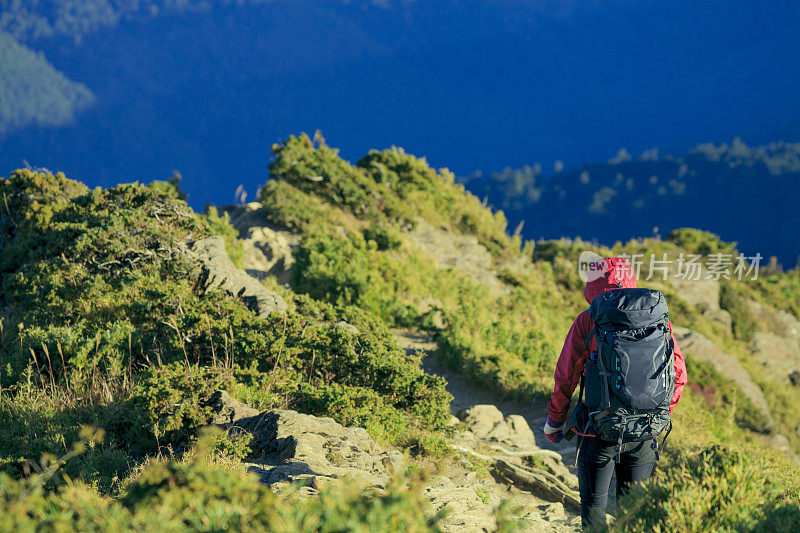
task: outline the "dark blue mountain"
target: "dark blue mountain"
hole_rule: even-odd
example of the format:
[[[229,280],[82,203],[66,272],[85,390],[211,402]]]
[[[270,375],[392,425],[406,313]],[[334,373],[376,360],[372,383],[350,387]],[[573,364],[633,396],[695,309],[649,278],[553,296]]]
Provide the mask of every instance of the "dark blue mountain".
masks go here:
[[[759,252],[766,260],[773,255],[788,269],[800,264],[800,244],[795,236],[800,225],[800,211],[796,207],[800,198],[800,144],[775,143],[767,146],[750,147],[736,138],[731,144],[698,146],[684,157],[660,156],[652,150],[633,158],[624,151],[607,163],[592,163],[543,179],[538,167],[526,167],[483,175],[479,173],[462,180],[469,190],[505,213],[512,227],[524,221],[521,234],[531,240],[543,238],[578,237],[608,245],[636,236],[667,235],[671,230],[683,227],[703,228],[718,234],[725,240],[738,242],[740,251],[751,257]]]
[[[634,153],[655,146],[668,153],[685,153],[699,142],[722,142],[739,135],[751,145],[800,139],[800,99],[796,98],[800,75],[800,3],[793,0],[663,0],[643,1],[495,0],[436,0],[391,2],[296,0],[233,2],[162,2],[171,5],[212,6],[208,9],[156,9],[160,2],[119,2],[108,5],[148,7],[77,26],[56,11],[44,13],[42,21],[66,19],[71,24],[40,23],[49,31],[18,30],[14,35],[74,81],[85,85],[94,95],[94,105],[62,127],[27,126],[3,137],[0,167],[4,174],[26,162],[61,171],[94,185],[164,177],[179,169],[192,205],[229,202],[240,183],[252,195],[266,179],[271,144],[295,132],[320,130],[352,160],[372,148],[399,145],[461,175],[542,161],[548,173],[556,159],[575,169],[585,161],[604,161],[622,145]],[[56,0],[42,4],[89,3],[93,0]]]

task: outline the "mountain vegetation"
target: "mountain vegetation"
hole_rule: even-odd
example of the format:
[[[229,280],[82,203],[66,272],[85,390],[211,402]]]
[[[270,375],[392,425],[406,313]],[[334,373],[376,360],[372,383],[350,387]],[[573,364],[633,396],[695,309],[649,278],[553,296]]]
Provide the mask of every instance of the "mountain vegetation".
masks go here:
[[[215,4],[228,4],[231,0],[26,0],[1,0],[0,5],[0,29],[4,30],[21,40],[35,40],[47,37],[59,36],[79,40],[85,35],[104,27],[112,27],[127,19],[135,17],[144,17],[151,18],[161,14],[179,13],[183,11],[208,10]],[[250,4],[264,3],[271,0],[244,0]],[[238,0],[240,5],[245,2]]]
[[[565,330],[585,305],[576,262],[581,250],[604,254],[736,252],[735,245],[700,230],[681,229],[662,240],[649,238],[603,247],[565,240],[534,243],[508,233],[504,214],[488,209],[445,169],[435,169],[399,148],[370,152],[352,165],[319,136],[298,135],[274,145],[270,175],[255,204],[265,226],[298,237],[287,287],[266,276],[261,282],[285,301],[288,309],[260,317],[239,297],[206,284],[194,243],[220,234],[234,263],[243,263],[245,240],[215,208],[199,215],[187,206],[175,181],[91,189],[61,174],[21,170],[0,181],[0,271],[2,275],[2,357],[0,367],[0,510],[6,518],[0,528],[151,529],[168,524],[182,530],[373,530],[377,526],[410,531],[437,530],[437,518],[422,503],[426,455],[456,461],[459,453],[449,447],[449,399],[444,380],[423,370],[420,356],[400,349],[390,328],[403,327],[429,331],[435,336],[439,363],[502,397],[544,402],[552,388],[552,374]],[[769,421],[741,385],[691,349],[685,349],[690,383],[675,413],[675,426],[654,480],[628,495],[617,528],[643,530],[665,523],[684,530],[789,530],[799,519],[800,473],[790,457],[800,450],[800,390],[752,360],[750,340],[773,328],[779,309],[796,318],[800,273],[773,268],[756,281],[723,279],[702,305],[690,285],[656,280],[645,282],[666,292],[673,322],[725,348],[763,390],[771,414]],[[273,494],[244,473],[243,460],[254,451],[247,441],[202,432],[211,419],[207,399],[219,388],[257,408],[289,408],[364,428],[376,441],[410,454],[409,471],[375,495],[331,488],[308,500]],[[784,452],[769,446],[780,434],[786,439]],[[641,279],[653,274],[647,265]]]
[[[262,183],[271,141],[287,132],[320,127],[337,138],[346,156],[355,159],[371,147],[400,143],[463,176],[476,170],[561,158],[569,170],[584,161],[599,161],[623,145],[638,152],[648,144],[688,148],[693,143],[739,135],[751,142],[798,139],[796,89],[798,79],[797,2],[777,0],[756,7],[745,0],[731,0],[737,5],[721,12],[714,1],[632,2],[495,1],[295,0],[0,0],[0,29],[45,59],[66,77],[91,89],[96,102],[68,124],[6,123],[0,165],[4,176],[28,161],[32,166],[65,169],[94,185],[113,186],[120,179],[154,179],[178,169],[187,177],[184,186],[194,209],[231,199],[240,182],[252,198]],[[219,179],[233,162],[243,170],[235,184]],[[618,59],[611,77],[608,65],[585,52],[590,47],[598,57]],[[789,268],[795,260],[770,251]],[[696,30],[684,31],[687,12]],[[738,238],[712,227],[730,241]],[[30,77],[31,87],[45,86]],[[525,234],[530,239],[551,234]]]
[[[70,80],[52,66],[43,56],[16,42],[12,36],[0,29],[0,136],[12,130],[31,125],[47,127],[60,126],[70,123],[78,113],[93,103],[93,96],[90,90],[83,85]]]
[[[800,216],[792,206],[800,187],[800,144],[782,143],[752,147],[736,138],[731,144],[705,144],[697,146],[686,157],[660,156],[653,149],[633,158],[623,149],[608,163],[591,163],[544,178],[539,165],[486,174],[476,174],[462,181],[468,189],[497,209],[502,209],[512,223],[526,222],[522,234],[530,239],[580,236],[608,244],[638,235],[664,236],[681,225],[702,228],[737,241],[741,250],[751,255],[761,253],[765,260],[774,255],[786,268],[794,268],[800,259],[800,249],[793,237],[794,228],[800,227]]]

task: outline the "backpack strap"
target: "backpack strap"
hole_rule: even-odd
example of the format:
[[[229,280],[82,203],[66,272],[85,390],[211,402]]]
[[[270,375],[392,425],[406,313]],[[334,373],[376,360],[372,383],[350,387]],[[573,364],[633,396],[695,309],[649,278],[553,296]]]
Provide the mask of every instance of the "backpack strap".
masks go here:
[[[659,449],[657,437],[658,436],[654,428],[653,429],[652,414],[649,418],[649,422],[651,431],[651,435],[653,440],[652,445],[652,449],[654,450],[655,458],[656,463],[659,459]]]
[[[584,371],[581,375],[580,379],[579,398],[579,402],[583,401],[585,386],[585,375],[586,369],[584,364]],[[583,343],[587,350],[592,339],[595,335],[596,331],[596,326],[593,326]]]
[[[598,336],[597,351],[597,356],[598,374],[600,377],[603,384],[601,391],[602,398],[601,401],[602,410],[606,412],[610,407],[609,377],[613,375],[605,366],[605,364],[601,350],[601,344],[600,339]]]
[[[592,328],[584,341],[584,346],[588,348],[591,341],[594,336],[596,335],[597,329],[596,325],[592,327]]]
[[[627,420],[627,417],[623,415],[621,418],[622,422],[619,433],[615,457],[615,463],[619,463],[621,459],[621,448],[622,448],[624,432]]]
[[[652,422],[651,424],[651,433],[653,438],[653,442],[652,447],[655,453],[655,461],[657,462],[660,457],[659,450],[659,446],[657,438],[657,435],[653,429],[652,431]],[[672,421],[670,420],[669,424],[666,431],[664,438],[661,443],[661,449],[665,446],[666,441],[672,429]]]
[[[672,429],[672,421],[670,420],[666,433],[663,440],[662,439],[661,447],[663,448],[665,445],[667,439]]]

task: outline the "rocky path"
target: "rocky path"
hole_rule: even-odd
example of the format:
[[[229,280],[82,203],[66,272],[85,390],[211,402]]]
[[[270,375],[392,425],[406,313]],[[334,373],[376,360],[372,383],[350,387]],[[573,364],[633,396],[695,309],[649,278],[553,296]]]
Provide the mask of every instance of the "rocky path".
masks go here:
[[[495,405],[504,416],[519,415],[523,417],[533,431],[536,447],[547,450],[551,450],[560,454],[565,464],[574,465],[576,451],[574,444],[564,442],[556,446],[546,439],[542,430],[547,416],[546,405],[542,403],[530,402],[526,403],[520,402],[508,401],[498,398],[497,394],[491,392],[470,382],[461,375],[443,368],[438,364],[433,355],[436,349],[436,343],[428,333],[409,330],[395,330],[395,335],[399,343],[404,349],[414,351],[419,350],[426,354],[423,360],[423,366],[427,372],[444,377],[447,382],[447,389],[454,398],[451,404],[451,412],[455,414],[472,406],[480,404],[488,404]]]
[[[445,370],[438,365],[433,356],[436,346],[430,336],[424,332],[397,330],[395,334],[401,346],[410,351],[420,350],[426,354],[423,363],[426,370],[447,379],[447,390],[454,396],[450,412],[458,418],[459,429],[452,446],[461,453],[461,460],[436,479],[426,490],[430,502],[435,511],[443,508],[449,511],[444,524],[444,531],[472,532],[493,531],[495,524],[494,510],[504,499],[516,506],[513,516],[523,518],[523,531],[578,531],[580,524],[578,513],[577,480],[568,467],[574,460],[574,445],[554,446],[546,440],[541,430],[546,414],[544,406],[501,401],[493,394],[470,383],[459,375]],[[480,476],[476,465],[482,465],[492,474]]]

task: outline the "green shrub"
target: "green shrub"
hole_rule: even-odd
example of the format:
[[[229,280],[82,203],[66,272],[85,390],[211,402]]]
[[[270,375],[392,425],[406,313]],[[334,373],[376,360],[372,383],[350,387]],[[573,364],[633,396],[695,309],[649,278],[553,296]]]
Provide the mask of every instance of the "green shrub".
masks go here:
[[[315,298],[341,305],[357,305],[379,316],[390,323],[401,325],[414,325],[418,320],[418,313],[398,295],[412,292],[403,264],[379,251],[375,241],[368,241],[360,234],[350,232],[344,238],[328,234],[311,234],[305,237],[295,252],[296,261],[291,280],[294,291],[306,293]]]
[[[278,497],[267,487],[259,483],[256,476],[208,466],[208,454],[216,437],[212,434],[199,439],[197,453],[192,461],[183,463],[175,461],[154,462],[128,486],[126,495],[118,501],[104,498],[82,483],[69,483],[50,493],[43,490],[43,475],[16,482],[0,472],[0,531],[30,531],[37,530],[70,531],[264,531],[280,533],[352,531],[356,532],[385,531],[411,532],[438,531],[438,517],[425,517],[420,479],[394,480],[385,491],[362,493],[357,486],[335,485],[323,490],[317,498]]]
[[[800,522],[800,509],[797,494],[787,494],[785,488],[772,476],[776,470],[786,468],[788,462],[773,461],[765,451],[755,448],[743,449],[727,446],[715,445],[695,453],[684,453],[674,460],[669,468],[655,479],[634,487],[620,502],[620,511],[612,528],[617,531],[793,531]]]
[[[156,450],[157,444],[183,448],[197,427],[207,423],[208,411],[201,403],[217,388],[224,388],[238,398],[260,408],[302,404],[301,399],[316,395],[315,410],[335,415],[326,386],[338,386],[347,391],[369,390],[370,403],[385,407],[380,411],[365,411],[360,418],[340,416],[342,422],[364,424],[378,435],[392,434],[383,424],[397,424],[383,412],[397,412],[397,418],[432,428],[445,426],[448,400],[443,381],[422,372],[419,359],[399,348],[383,322],[363,311],[298,299],[293,310],[264,318],[255,316],[241,301],[218,292],[197,290],[198,265],[186,250],[193,240],[219,231],[233,242],[235,233],[224,217],[197,215],[171,193],[136,184],[92,191],[61,176],[20,171],[0,183],[8,208],[2,221],[0,260],[5,301],[14,312],[3,317],[1,373],[4,397],[11,394],[20,402],[30,391],[43,390],[63,398],[61,409],[50,406],[41,424],[42,433],[55,418],[71,419],[63,426],[68,435],[83,423],[95,423],[107,429],[116,446],[133,457]],[[14,432],[13,442],[39,443],[24,454],[19,446],[1,455],[12,465],[18,458],[35,459],[38,452],[51,451],[59,444],[47,438]],[[358,334],[337,324],[344,320],[358,328]],[[78,404],[81,397],[91,398],[83,407]],[[23,410],[13,416],[25,417]]]
[[[711,232],[690,228],[680,228],[670,232],[667,236],[666,240],[693,254],[697,254],[705,257],[712,254],[735,254],[736,250],[736,242],[731,243],[722,241],[719,236]]]
[[[270,166],[271,179],[261,191],[260,198],[272,220],[291,228],[308,229],[311,223],[330,216],[330,210],[323,207],[320,200],[348,211],[360,219],[370,221],[379,228],[393,226],[400,230],[412,229],[420,217],[435,225],[447,227],[455,232],[474,235],[494,254],[506,257],[518,251],[521,243],[518,237],[509,237],[506,233],[507,222],[502,212],[493,213],[455,181],[454,175],[445,168],[437,172],[428,165],[424,158],[417,158],[396,147],[382,151],[373,150],[353,165],[339,158],[338,151],[329,147],[318,133],[313,141],[305,133],[273,146],[274,161]],[[376,241],[381,249],[391,248]]]
[[[327,146],[321,135],[317,134],[313,141],[305,134],[296,137],[292,136],[284,143],[274,145],[272,149],[275,159],[270,165],[270,174],[273,179],[278,178],[291,184],[300,190],[318,195],[334,205],[346,208],[359,217],[381,218],[407,226],[414,225],[409,211],[397,197],[387,192],[382,188],[360,168],[353,166],[338,157],[338,151]]]
[[[414,437],[408,446],[412,452],[419,455],[437,460],[447,459],[451,457],[455,454],[455,450],[450,446],[445,438],[439,434],[424,433]]]
[[[748,304],[748,296],[739,284],[729,281],[720,284],[720,292],[719,303],[720,307],[730,313],[732,321],[732,330],[735,337],[740,340],[747,342],[752,341],[756,329],[756,325],[752,313]]]
[[[233,373],[219,368],[186,366],[180,362],[152,369],[151,375],[141,382],[131,396],[131,401],[140,417],[147,419],[132,420],[134,427],[147,427],[153,436],[166,444],[180,442],[188,437],[195,428],[207,424],[211,415],[210,408],[202,404],[218,389],[228,390],[233,388],[235,382]]]
[[[148,186],[159,195],[169,197],[176,200],[187,201],[188,197],[186,193],[181,187],[182,176],[176,169],[167,180],[153,180]]]
[[[373,180],[398,197],[401,204],[406,206],[415,215],[434,225],[448,228],[458,233],[475,235],[481,244],[498,256],[508,256],[519,251],[520,239],[506,235],[507,222],[502,212],[493,212],[474,196],[468,193],[463,185],[456,183],[454,174],[446,169],[435,170],[429,166],[424,158],[418,158],[406,153],[402,148],[393,147],[382,151],[372,150],[357,162],[357,166],[365,171]]]
[[[771,272],[765,269],[760,270],[758,279],[749,283],[757,289],[755,293],[756,298],[762,302],[773,307],[793,314],[796,318],[800,319],[800,266],[785,272]]]
[[[315,225],[327,222],[331,209],[325,202],[314,195],[306,193],[287,182],[279,179],[270,179],[259,192],[259,198],[265,209],[267,218],[274,223],[292,230],[306,231]]]
[[[364,427],[378,442],[395,443],[400,435],[405,434],[412,423],[411,417],[385,401],[381,396],[372,390],[360,387],[347,387],[335,384],[313,387],[301,385],[295,394],[293,404],[300,411],[322,416],[332,414],[336,421],[346,426]],[[431,413],[435,417],[442,417],[444,413]]]
[[[393,250],[400,247],[402,243],[401,233],[384,223],[378,223],[374,222],[368,228],[363,229],[363,235],[365,240],[374,242],[379,251]]]

